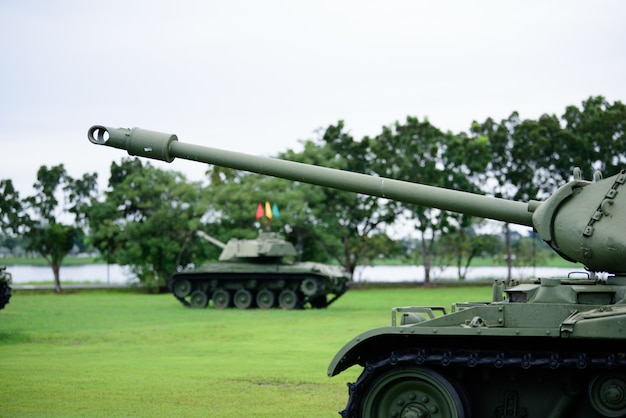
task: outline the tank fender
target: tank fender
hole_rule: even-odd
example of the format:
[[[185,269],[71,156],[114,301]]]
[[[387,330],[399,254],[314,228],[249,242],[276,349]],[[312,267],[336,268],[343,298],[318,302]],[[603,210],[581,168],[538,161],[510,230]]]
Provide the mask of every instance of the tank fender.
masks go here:
[[[370,330],[363,333],[354,338],[342,347],[334,357],[329,366],[327,373],[329,377],[334,376],[354,365],[358,364],[363,365],[368,358],[372,358],[378,353],[385,352],[390,347],[396,346],[397,339],[403,339],[407,336],[402,335],[402,328],[398,327],[383,327]]]
[[[561,336],[565,338],[600,338],[613,339],[617,337],[626,335],[626,305],[613,305],[601,307],[590,311],[579,312],[575,312],[561,323]]]

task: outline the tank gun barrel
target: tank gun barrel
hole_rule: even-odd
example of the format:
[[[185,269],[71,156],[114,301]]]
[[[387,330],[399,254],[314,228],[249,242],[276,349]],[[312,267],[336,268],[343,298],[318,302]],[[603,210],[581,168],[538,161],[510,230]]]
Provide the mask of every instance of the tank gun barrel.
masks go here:
[[[129,155],[140,156],[170,162],[178,158],[262,174],[384,198],[457,212],[521,225],[532,226],[532,217],[528,203],[512,201],[402,181],[277,159],[257,156],[180,142],[175,135],[167,134],[136,128],[131,129],[106,127],[97,125],[89,129],[88,138],[92,143],[127,150]]]
[[[225,243],[214,238],[207,234],[203,231],[197,229],[196,233],[199,237],[213,244],[222,249],[226,248],[226,244]]]

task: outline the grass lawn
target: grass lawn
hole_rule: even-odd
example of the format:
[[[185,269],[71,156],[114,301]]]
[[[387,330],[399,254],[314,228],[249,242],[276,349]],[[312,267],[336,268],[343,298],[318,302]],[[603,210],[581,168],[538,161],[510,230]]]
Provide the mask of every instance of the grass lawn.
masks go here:
[[[343,409],[348,398],[346,383],[354,381],[360,372],[360,367],[354,367],[336,377],[327,378],[326,369],[335,353],[347,342],[358,334],[371,328],[390,325],[391,307],[411,305],[449,305],[454,301],[488,300],[492,293],[490,287],[473,287],[445,288],[402,288],[351,290],[328,309],[296,311],[268,310],[194,310],[182,307],[171,295],[150,295],[121,291],[84,291],[59,295],[15,292],[10,304],[0,312],[0,417],[102,417],[106,416],[193,417],[338,417],[337,411]]]

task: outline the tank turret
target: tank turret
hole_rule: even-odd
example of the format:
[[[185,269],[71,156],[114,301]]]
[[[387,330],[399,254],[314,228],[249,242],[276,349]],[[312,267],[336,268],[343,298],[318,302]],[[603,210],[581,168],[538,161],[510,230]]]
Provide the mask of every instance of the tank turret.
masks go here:
[[[91,142],[127,150],[129,154],[168,161],[181,158],[451,211],[532,227],[551,248],[565,259],[583,264],[590,272],[586,278],[541,278],[505,289],[500,281],[495,281],[491,302],[467,302],[454,304],[450,312],[439,306],[408,306],[392,308],[392,325],[366,331],[348,342],[329,364],[328,375],[333,376],[352,366],[363,366],[359,379],[349,385],[349,400],[341,416],[348,417],[626,417],[626,194],[624,190],[626,171],[590,183],[577,176],[543,201],[519,202],[287,161],[249,155],[179,142],[175,136],[136,128],[123,130],[94,125],[87,133]],[[595,272],[606,272],[609,278],[603,278]]]
[[[210,236],[202,231],[198,231],[197,235],[223,249],[219,257],[219,261],[273,263],[281,263],[285,257],[295,257],[297,253],[295,248],[291,242],[287,241],[279,234],[271,232],[260,231],[257,239],[251,240],[234,238],[224,243]]]

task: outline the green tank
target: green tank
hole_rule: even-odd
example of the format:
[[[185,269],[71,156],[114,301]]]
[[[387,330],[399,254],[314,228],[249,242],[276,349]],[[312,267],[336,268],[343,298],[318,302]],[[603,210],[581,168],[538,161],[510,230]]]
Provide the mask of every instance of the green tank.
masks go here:
[[[181,143],[176,136],[138,129],[117,129],[95,126],[87,132],[91,142],[128,150],[129,154],[170,161],[177,157],[421,205],[532,227],[547,244],[564,259],[581,263],[588,269],[587,277],[542,278],[508,288],[496,281],[489,301],[457,303],[448,310],[439,306],[409,306],[393,308],[390,326],[369,330],[349,341],[336,355],[329,365],[328,376],[334,376],[353,366],[363,367],[362,373],[355,382],[348,385],[348,402],[341,415],[349,417],[626,417],[626,208],[626,170],[602,180],[598,175],[592,183],[577,176],[544,201],[518,202],[376,177]]]
[[[6,266],[0,266],[0,309],[2,309],[8,304],[11,297],[11,286],[12,278],[10,273],[6,271]]]
[[[294,309],[307,307],[324,308],[330,305],[347,291],[351,275],[342,267],[312,262],[286,262],[298,255],[293,245],[280,234],[260,231],[258,236],[255,240],[232,239],[224,243],[201,231],[197,231],[200,237],[222,248],[218,263],[204,265],[194,270],[178,272],[171,275],[167,285],[174,295],[183,305],[198,308],[206,308],[211,300],[215,308],[237,307],[244,310],[253,307],[266,308],[279,307],[283,309]]]

